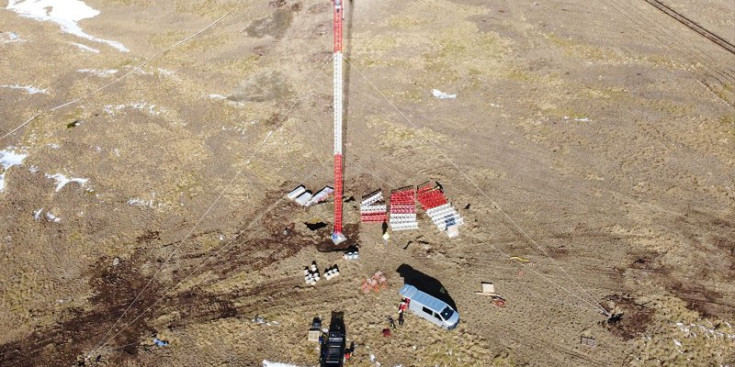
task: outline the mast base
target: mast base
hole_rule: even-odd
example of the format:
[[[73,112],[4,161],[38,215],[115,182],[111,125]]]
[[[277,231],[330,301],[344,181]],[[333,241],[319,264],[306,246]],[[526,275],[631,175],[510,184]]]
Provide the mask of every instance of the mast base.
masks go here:
[[[331,236],[331,238],[334,244],[336,245],[341,243],[347,240],[347,238],[340,232],[333,232]]]

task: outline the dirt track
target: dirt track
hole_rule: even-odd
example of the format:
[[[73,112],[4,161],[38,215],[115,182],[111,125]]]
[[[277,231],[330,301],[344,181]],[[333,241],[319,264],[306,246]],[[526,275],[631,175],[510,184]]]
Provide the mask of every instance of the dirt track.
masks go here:
[[[465,0],[357,1],[348,8],[346,36],[346,220],[350,239],[361,244],[361,260],[348,263],[339,252],[322,252],[330,227],[310,231],[306,224],[331,222],[332,203],[301,210],[282,196],[299,183],[316,190],[331,181],[331,9],[328,1],[217,2],[215,7],[184,1],[155,5],[148,0],[102,1],[87,2],[103,13],[80,23],[86,32],[127,45],[129,54],[58,31],[59,27],[0,11],[0,85],[32,85],[47,90],[47,94],[0,88],[0,149],[28,154],[22,164],[7,169],[0,198],[0,329],[0,366],[70,366],[83,354],[100,355],[99,366],[169,365],[173,366],[258,365],[265,359],[304,365],[317,364],[318,354],[304,336],[312,316],[343,310],[350,340],[359,344],[352,366],[375,366],[369,355],[385,366],[485,366],[734,365],[735,358],[735,164],[735,55],[645,1],[534,2]],[[466,221],[459,239],[449,241],[422,213],[419,231],[394,233],[388,246],[382,246],[379,226],[357,225],[357,202],[364,193],[421,183],[429,178],[440,181]],[[387,315],[394,314],[406,269],[438,281],[456,304],[463,320],[458,329],[448,333],[412,316],[390,339],[380,336]],[[728,44],[735,44],[734,6],[724,1],[657,1]],[[303,284],[302,269],[316,259],[320,269],[338,263],[343,274],[312,287]],[[388,275],[389,289],[367,296],[359,291],[361,280],[379,270]],[[475,293],[481,281],[492,281],[509,303],[501,309]],[[88,179],[58,188],[51,175]],[[431,88],[458,94],[457,100],[438,100],[431,96]],[[112,76],[83,73],[79,69],[119,70]],[[172,341],[170,348],[153,347],[153,335]],[[610,324],[600,312],[600,306],[622,317]],[[102,50],[96,55],[69,44],[76,41]],[[596,339],[596,348],[580,344],[581,335]],[[77,104],[49,110],[79,97]],[[169,47],[203,29],[201,33],[174,47]],[[268,324],[252,322],[260,314]]]

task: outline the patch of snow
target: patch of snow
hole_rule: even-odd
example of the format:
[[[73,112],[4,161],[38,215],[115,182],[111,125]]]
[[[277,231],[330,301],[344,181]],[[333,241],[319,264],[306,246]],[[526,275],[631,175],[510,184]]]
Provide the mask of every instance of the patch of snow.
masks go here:
[[[61,220],[60,218],[47,211],[45,214],[46,219],[49,221],[56,223],[60,222]]]
[[[24,90],[29,94],[35,94],[39,93],[48,94],[47,90],[45,89],[39,89],[29,85],[28,86],[12,85],[2,84],[4,85],[0,85],[0,87],[12,89],[20,89]]]
[[[34,174],[38,172],[39,170],[37,166],[34,165],[29,167],[29,172],[34,173]]]
[[[56,181],[56,187],[55,192],[59,192],[65,185],[69,183],[74,182],[78,183],[80,186],[84,187],[88,181],[88,179],[80,178],[68,178],[62,174],[58,173],[53,175],[45,174],[45,177],[53,179]]]
[[[219,94],[210,94],[209,93],[208,98],[215,100],[223,100],[227,99],[227,97],[223,95]]]
[[[156,204],[155,199],[147,200],[142,199],[138,198],[132,198],[127,201],[128,206],[129,205],[138,206],[152,208],[157,208],[159,204]]]
[[[40,220],[41,216],[41,215],[43,212],[44,208],[41,208],[33,212],[34,219],[37,221]]]
[[[104,108],[104,112],[110,115],[115,115],[116,113],[128,108],[134,109],[146,112],[152,115],[156,116],[166,111],[154,104],[148,104],[150,103],[139,101],[141,102],[136,102],[127,104],[111,105],[106,105]]]
[[[75,46],[76,46],[82,50],[93,53],[98,54],[100,53],[100,50],[93,48],[83,44],[77,43],[72,43],[74,42],[70,43]]]
[[[55,143],[52,143],[47,145],[53,149],[59,149],[60,147],[60,145]]]
[[[576,118],[570,119],[570,117],[566,116],[563,117],[565,121],[571,121],[569,120],[576,122],[590,122],[590,119],[587,117],[580,118]]]
[[[24,42],[24,40],[19,37],[15,32],[0,32],[0,43],[7,43]]]
[[[437,89],[432,89],[432,95],[437,98],[440,99],[456,99],[457,95],[455,94],[451,94],[445,93]]]
[[[118,70],[114,69],[79,69],[78,72],[91,74],[99,77],[104,78],[110,77],[118,73]]]
[[[77,23],[82,20],[94,17],[101,13],[97,10],[92,8],[79,0],[8,0],[7,9],[16,12],[21,16],[41,21],[49,21],[60,25],[63,32],[69,33],[88,40],[107,44],[123,52],[129,51],[124,45],[119,42],[102,39],[87,34],[79,27]]]
[[[13,147],[9,147],[4,150],[0,150],[0,165],[2,168],[0,175],[0,193],[4,190],[5,185],[4,178],[5,180],[5,175],[10,168],[10,167],[15,166],[21,165],[23,161],[28,155],[23,153],[15,152]]]

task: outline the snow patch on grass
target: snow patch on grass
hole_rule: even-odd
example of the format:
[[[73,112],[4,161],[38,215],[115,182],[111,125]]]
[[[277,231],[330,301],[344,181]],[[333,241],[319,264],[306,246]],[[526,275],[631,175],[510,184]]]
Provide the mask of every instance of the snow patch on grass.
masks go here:
[[[118,73],[118,70],[114,69],[79,69],[78,72],[83,73],[91,74],[98,77],[105,78],[110,77]]]
[[[78,43],[74,43],[72,42],[71,44],[78,47],[80,49],[84,51],[91,52],[96,54],[100,53],[100,50],[93,48],[83,44]]]
[[[69,183],[74,182],[78,184],[83,187],[88,183],[88,179],[80,178],[68,178],[62,174],[58,173],[53,175],[45,174],[46,178],[54,179],[56,182],[56,187],[55,192],[59,192],[63,187]]]
[[[154,104],[150,104],[147,102],[140,101],[127,104],[111,105],[106,105],[104,108],[105,113],[113,116],[117,113],[128,108],[143,111],[148,113],[151,115],[157,116],[166,111]]]
[[[4,85],[0,85],[0,87],[12,89],[20,89],[24,90],[29,94],[35,94],[39,93],[48,94],[47,90],[45,89],[40,89],[29,85],[25,86],[17,85],[18,84],[12,85],[2,84]]]
[[[9,147],[4,150],[0,150],[0,166],[2,167],[0,170],[0,192],[4,191],[5,183],[5,175],[9,169],[13,166],[17,166],[21,165],[23,161],[29,155],[17,152],[16,152],[14,147]]]
[[[24,40],[19,37],[15,32],[0,32],[0,43],[13,43],[24,42]]]
[[[92,8],[79,0],[8,0],[7,9],[15,12],[20,16],[40,21],[47,21],[59,24],[63,32],[96,42],[104,43],[123,52],[129,51],[122,43],[103,39],[92,36],[84,32],[77,23],[82,20],[94,17],[101,13],[97,10]]]

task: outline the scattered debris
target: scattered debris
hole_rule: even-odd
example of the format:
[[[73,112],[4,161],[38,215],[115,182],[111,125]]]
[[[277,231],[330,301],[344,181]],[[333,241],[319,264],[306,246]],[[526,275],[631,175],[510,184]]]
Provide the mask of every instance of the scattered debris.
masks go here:
[[[256,315],[252,320],[253,323],[262,324],[266,324],[267,322],[267,320],[263,317],[259,315]]]
[[[476,294],[483,295],[492,296],[496,295],[495,291],[494,284],[489,282],[481,282],[482,290],[481,292],[475,292]]]
[[[319,317],[314,317],[311,326],[309,330],[307,339],[311,342],[319,342],[319,338],[321,334],[321,318]]]
[[[437,89],[432,89],[432,95],[437,98],[440,99],[456,99],[457,95],[455,94],[449,94],[441,91]]]
[[[115,257],[113,260],[112,265],[115,266],[119,265],[120,264],[120,260],[119,257]]]
[[[161,347],[164,347],[169,345],[169,342],[167,341],[162,340],[157,338],[153,338],[153,341],[154,345]]]
[[[75,119],[75,120],[71,122],[66,125],[67,129],[73,128],[79,126],[81,124],[81,120],[77,119]]]
[[[362,282],[361,289],[364,293],[368,293],[371,291],[377,292],[387,287],[387,282],[386,278],[381,271],[377,271],[373,276],[367,278]]]
[[[389,337],[391,336],[391,332],[390,328],[384,328],[382,331],[383,338],[384,337]]]
[[[286,197],[301,206],[308,207],[318,203],[326,200],[332,194],[334,190],[330,186],[326,186],[315,194],[312,194],[312,192],[306,189],[304,185],[300,185],[286,195]]]
[[[337,265],[336,264],[332,266],[325,269],[325,274],[324,274],[326,279],[329,280],[339,275],[339,269]]]
[[[580,344],[585,345],[592,347],[596,347],[597,346],[597,342],[595,338],[586,336],[581,336],[580,339]]]
[[[381,190],[377,190],[365,196],[361,202],[360,209],[361,222],[366,223],[385,223],[388,219],[387,210],[387,206],[384,200],[383,195]]]
[[[502,308],[504,308],[506,304],[506,300],[503,298],[497,295],[492,295],[491,297],[492,299],[492,303],[496,306]]]
[[[314,205],[320,202],[324,201],[334,192],[333,188],[329,186],[325,186],[325,187],[312,196],[311,199],[304,205],[307,207]]]
[[[405,187],[393,191],[391,194],[390,203],[390,218],[389,223],[392,231],[396,231],[405,230],[418,229],[418,224],[417,220],[415,203],[416,199],[416,191],[414,187]]]
[[[315,285],[317,281],[321,280],[320,279],[320,275],[316,264],[316,261],[314,261],[311,266],[307,267],[304,268],[304,279],[307,285]]]
[[[46,219],[51,222],[57,223],[61,221],[61,218],[58,217],[48,211],[45,214]]]
[[[359,251],[357,247],[353,245],[353,246],[348,247],[347,250],[344,255],[344,259],[351,260],[355,260],[359,258]]]

